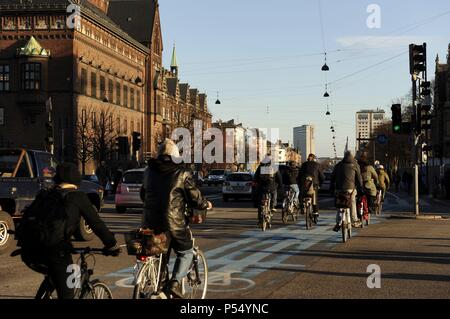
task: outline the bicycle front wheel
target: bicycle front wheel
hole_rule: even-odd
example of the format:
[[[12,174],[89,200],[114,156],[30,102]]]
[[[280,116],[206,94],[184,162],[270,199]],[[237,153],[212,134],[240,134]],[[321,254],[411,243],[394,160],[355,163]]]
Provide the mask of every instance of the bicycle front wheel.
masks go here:
[[[185,292],[184,292],[187,299],[205,299],[207,291],[208,279],[208,268],[207,264],[206,259],[202,251],[198,250],[196,252],[196,256],[194,256],[193,265],[190,271],[187,276],[183,280],[183,285]]]

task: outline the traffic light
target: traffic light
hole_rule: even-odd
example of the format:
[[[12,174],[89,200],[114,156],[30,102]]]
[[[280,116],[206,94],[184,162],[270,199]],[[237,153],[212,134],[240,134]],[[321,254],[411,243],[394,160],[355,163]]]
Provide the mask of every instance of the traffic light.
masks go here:
[[[51,121],[47,121],[45,124],[46,128],[46,135],[45,140],[47,144],[52,145],[54,144],[54,137],[53,124]]]
[[[401,134],[402,128],[402,122],[401,105],[399,104],[393,104],[391,108],[392,112],[392,127],[393,133],[397,134]]]
[[[121,136],[117,138],[116,139],[116,147],[119,154],[120,155],[128,155],[128,138],[125,136]]]
[[[418,119],[418,127],[420,131],[424,130],[428,130],[431,129],[431,105],[423,105],[419,104],[417,109]]]
[[[422,72],[426,71],[426,43],[422,44],[424,45],[420,45],[410,44],[409,48],[410,60],[410,74],[413,75],[418,75]]]
[[[423,82],[422,82],[420,86],[421,88],[420,92],[421,96],[425,97],[431,95],[431,82],[427,81]]]
[[[141,133],[137,132],[133,132],[132,135],[132,141],[133,151],[135,152],[140,150],[141,146]]]

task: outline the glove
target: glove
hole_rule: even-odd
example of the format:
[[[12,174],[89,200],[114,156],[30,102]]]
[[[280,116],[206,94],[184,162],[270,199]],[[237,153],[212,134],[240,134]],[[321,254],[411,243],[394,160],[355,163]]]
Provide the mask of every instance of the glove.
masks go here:
[[[106,246],[103,250],[104,255],[109,256],[111,256],[118,257],[122,250],[120,246],[116,243],[114,246],[107,248]]]

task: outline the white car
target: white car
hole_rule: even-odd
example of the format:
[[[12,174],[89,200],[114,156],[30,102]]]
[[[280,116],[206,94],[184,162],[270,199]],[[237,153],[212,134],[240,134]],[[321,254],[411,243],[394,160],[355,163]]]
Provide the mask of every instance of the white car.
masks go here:
[[[139,169],[132,169],[125,172],[119,184],[118,184],[115,196],[115,201],[116,211],[121,214],[125,213],[128,208],[143,208],[143,203],[140,197],[140,190],[143,183],[143,180],[145,168]]]
[[[219,185],[223,183],[226,177],[227,173],[225,170],[221,169],[215,169],[211,170],[207,177],[206,182],[208,186],[213,185]]]
[[[223,199],[225,202],[229,200],[229,198],[236,198],[234,199],[243,198],[247,198],[252,199],[253,189],[253,177],[251,173],[243,172],[237,172],[233,173],[229,173],[226,177],[222,187],[222,191]]]

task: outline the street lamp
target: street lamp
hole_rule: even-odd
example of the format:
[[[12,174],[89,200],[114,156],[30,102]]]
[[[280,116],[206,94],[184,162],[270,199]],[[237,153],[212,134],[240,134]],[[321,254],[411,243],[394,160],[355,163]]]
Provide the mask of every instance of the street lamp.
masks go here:
[[[219,92],[217,92],[217,99],[215,103],[216,104],[221,104],[221,101],[219,99]]]

